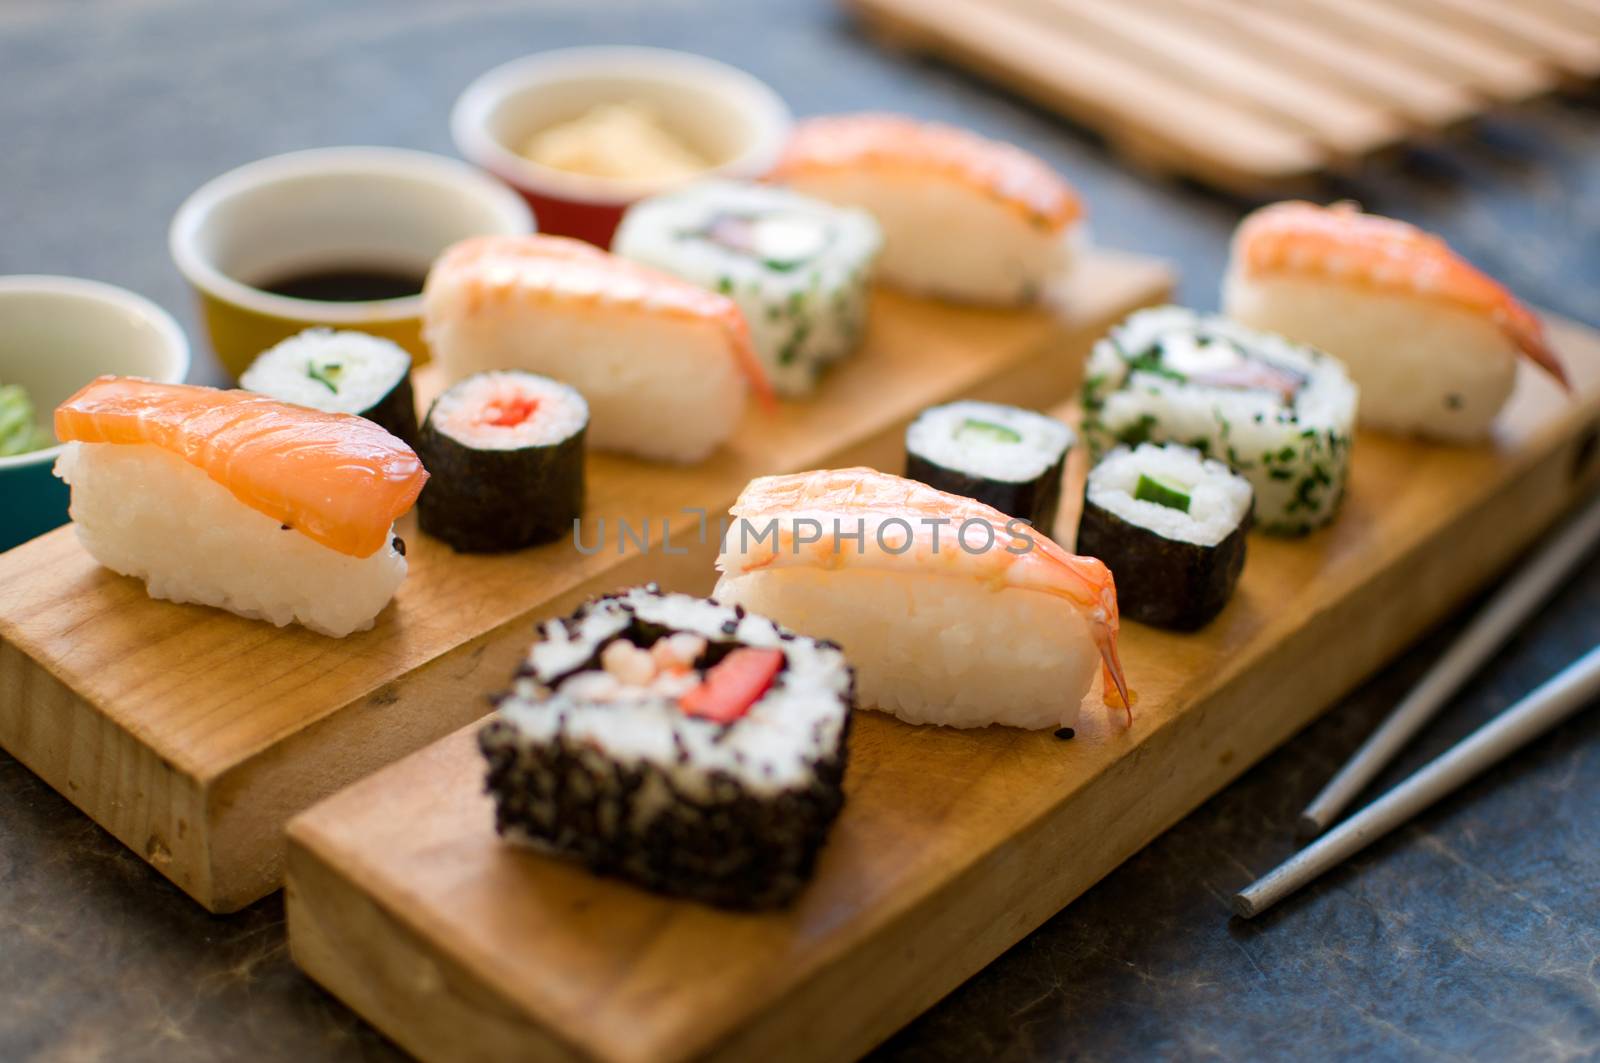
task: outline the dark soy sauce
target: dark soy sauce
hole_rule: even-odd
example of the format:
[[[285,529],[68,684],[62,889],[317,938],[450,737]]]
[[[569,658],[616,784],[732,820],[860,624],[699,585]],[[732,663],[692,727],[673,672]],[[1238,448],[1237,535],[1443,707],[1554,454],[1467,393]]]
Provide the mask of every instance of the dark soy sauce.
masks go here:
[[[314,268],[292,273],[259,285],[262,290],[285,297],[328,302],[359,302],[399,298],[416,295],[421,292],[424,278],[421,274],[394,268],[357,266],[349,267]]]

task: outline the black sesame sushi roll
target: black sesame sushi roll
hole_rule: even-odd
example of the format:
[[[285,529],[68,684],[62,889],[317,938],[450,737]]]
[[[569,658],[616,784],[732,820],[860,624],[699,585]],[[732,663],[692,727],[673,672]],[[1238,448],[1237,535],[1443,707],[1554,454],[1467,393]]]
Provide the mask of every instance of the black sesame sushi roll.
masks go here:
[[[1121,615],[1150,625],[1181,630],[1196,630],[1214,618],[1232,596],[1246,557],[1246,538],[1253,514],[1253,491],[1249,481],[1219,462],[1203,458],[1198,451],[1177,445],[1143,444],[1132,450],[1118,447],[1089,473],[1076,547],[1078,553],[1101,559],[1113,572]]]
[[[417,450],[431,478],[418,503],[420,529],[462,552],[502,552],[549,542],[569,533],[582,511],[585,490],[584,443],[589,406],[575,389],[544,377],[518,370],[477,374],[455,384],[433,403],[422,427]]]
[[[283,401],[328,412],[357,414],[373,421],[414,448],[419,434],[411,376],[412,360],[408,353],[392,341],[357,331],[338,331],[314,327],[288,338],[259,355],[240,378],[241,388]]]
[[[847,738],[854,702],[854,676],[837,645],[794,635],[767,619],[714,601],[661,592],[653,585],[590,601],[569,618],[547,621],[480,739],[501,836],[580,860],[596,872],[623,877],[649,889],[727,907],[757,909],[785,905],[804,887],[842,802]]]
[[[988,402],[960,401],[924,410],[908,428],[906,440],[907,462],[905,475],[940,490],[968,497],[1023,520],[1050,537],[1059,500],[1060,483],[1066,455],[1075,440],[1072,431],[1058,420],[1030,410]]]

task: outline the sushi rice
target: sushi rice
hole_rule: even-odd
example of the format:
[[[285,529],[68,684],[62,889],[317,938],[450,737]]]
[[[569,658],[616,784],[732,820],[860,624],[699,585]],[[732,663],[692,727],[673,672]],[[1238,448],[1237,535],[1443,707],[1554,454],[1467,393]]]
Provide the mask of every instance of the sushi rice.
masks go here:
[[[1244,218],[1236,231],[1222,293],[1226,315],[1246,325],[1275,332],[1338,357],[1364,392],[1359,413],[1362,426],[1453,442],[1471,442],[1484,438],[1514,389],[1523,362],[1540,368],[1562,387],[1570,387],[1567,372],[1538,315],[1503,286],[1468,263],[1437,236],[1399,220],[1365,213],[1348,201],[1325,206],[1287,200],[1266,206]]]
[[[640,202],[628,211],[613,242],[613,252],[729,296],[738,304],[750,325],[754,345],[778,394],[795,397],[811,394],[824,367],[847,356],[859,346],[867,315],[868,278],[883,241],[877,222],[866,211],[838,206],[779,188],[725,181],[708,181]]]
[[[537,235],[518,237],[474,237],[453,246],[434,263],[424,287],[424,335],[445,378],[453,382],[481,372],[519,368],[575,386],[591,409],[587,445],[598,450],[618,451],[657,461],[700,462],[732,435],[743,416],[749,393],[770,401],[770,385],[752,344],[744,315],[729,297],[570,238]]]
[[[68,442],[56,462],[55,474],[72,486],[71,514],[79,540],[98,562],[116,572],[144,580],[150,597],[217,607],[282,626],[295,622],[324,635],[340,637],[369,628],[402,583],[407,571],[404,546],[391,527],[389,543],[364,559],[329,549],[257,510],[239,503],[230,490],[175,454],[154,445]]]
[[[1262,531],[1283,535],[1305,534],[1333,520],[1344,493],[1357,406],[1357,391],[1338,359],[1269,333],[1256,332],[1220,316],[1202,316],[1181,307],[1169,306],[1136,312],[1096,344],[1089,361],[1083,392],[1085,435],[1097,455],[1119,444],[1132,446],[1142,442],[1178,442],[1223,462],[1249,480],[1255,492],[1255,517]]]
[[[786,624],[839,641],[859,664],[862,705],[889,713],[908,723],[967,728],[996,724],[1029,729],[1073,727],[1078,723],[1081,700],[1093,680],[1100,661],[1083,618],[1050,596],[1015,587],[997,590],[981,582],[936,572],[792,568],[722,576],[713,595],[782,618]],[[731,569],[734,563],[725,553],[718,564]]]
[[[804,634],[838,641],[858,670],[862,705],[890,713],[909,723],[973,728],[997,724],[1033,729],[1076,726],[1084,696],[1102,669],[1108,690],[1128,688],[1116,657],[1117,599],[1110,574],[1099,560],[1071,555],[1054,542],[981,502],[867,468],[846,468],[758,478],[747,485],[730,511],[734,519],[721,543],[715,599],[742,605]]]
[[[914,294],[983,305],[1016,306],[1040,301],[1072,264],[1083,235],[1084,204],[1073,188],[1042,160],[1018,147],[945,124],[879,112],[817,116],[800,122],[768,179],[813,197],[869,211],[881,227],[885,246],[875,268],[880,281]]]

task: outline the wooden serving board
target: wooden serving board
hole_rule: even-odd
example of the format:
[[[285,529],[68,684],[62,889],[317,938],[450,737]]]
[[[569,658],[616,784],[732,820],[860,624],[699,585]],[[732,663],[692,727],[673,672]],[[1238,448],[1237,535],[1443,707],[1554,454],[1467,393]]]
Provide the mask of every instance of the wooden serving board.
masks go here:
[[[948,992],[1297,730],[1505,566],[1577,497],[1600,481],[1600,335],[1558,324],[1553,337],[1573,368],[1580,395],[1570,403],[1540,374],[1525,372],[1492,447],[1434,447],[1365,433],[1356,440],[1350,494],[1336,524],[1302,541],[1252,537],[1242,583],[1230,606],[1203,632],[1186,636],[1125,624],[1121,655],[1138,698],[1134,727],[1111,723],[1092,690],[1075,740],[1000,728],[971,731],[908,726],[873,711],[858,715],[846,779],[847,801],[811,885],[790,912],[739,915],[657,896],[498,840],[471,726],[387,768],[298,817],[289,827],[288,919],[293,957],[309,974],[425,1061],[587,1059],[618,1061],[846,1059],[864,1051]],[[1085,472],[1081,454],[1066,497]]]
[[[150,600],[139,582],[97,567],[66,526],[0,556],[0,744],[208,909],[232,911],[276,889],[282,881],[285,821],[314,801],[485,714],[485,694],[500,684],[531,634],[533,618],[566,610],[592,592],[707,570],[716,547],[688,506],[717,514],[757,475],[856,460],[892,459],[907,421],[924,406],[971,394],[1031,404],[1063,397],[1075,386],[1088,345],[1114,320],[1170,291],[1170,270],[1157,260],[1098,250],[1087,255],[1058,294],[1061,313],[983,311],[876,293],[864,349],[828,378],[816,399],[749,416],[732,442],[700,466],[671,467],[607,456],[591,456],[582,553],[571,540],[506,556],[459,556],[402,521],[411,573],[372,631],[335,641],[298,628],[280,629],[211,609]],[[650,550],[621,541],[620,521],[649,530]]]
[[[1600,77],[1600,8],[1590,0],[1531,0],[1515,4],[1489,0],[844,0],[891,43],[938,54],[990,77],[1095,130],[1136,161],[1247,194],[1284,193],[1318,170],[1335,169],[1415,134],[1448,128],[1494,107]]]

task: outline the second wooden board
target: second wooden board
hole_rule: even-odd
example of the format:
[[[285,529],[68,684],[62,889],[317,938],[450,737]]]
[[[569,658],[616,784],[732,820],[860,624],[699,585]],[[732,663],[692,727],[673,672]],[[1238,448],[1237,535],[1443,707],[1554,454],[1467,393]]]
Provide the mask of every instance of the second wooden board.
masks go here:
[[[1405,5],[1363,0],[846,0],[884,39],[965,65],[1099,132],[1127,155],[1157,170],[1175,172],[1246,194],[1284,193],[1320,170],[1337,169],[1416,133],[1442,130],[1485,112],[1494,104],[1525,100],[1565,83],[1600,77],[1600,27],[1590,13],[1565,4],[1497,4],[1489,0],[1413,0]]]
[[[877,292],[864,349],[828,377],[816,399],[747,418],[732,442],[699,466],[663,466],[596,454],[588,460],[589,493],[580,540],[499,556],[461,556],[402,521],[412,571],[374,629],[336,641],[298,628],[280,629],[212,609],[152,601],[139,582],[98,568],[67,526],[0,556],[0,744],[204,905],[217,912],[236,909],[279,887],[283,873],[283,823],[313,801],[484,714],[480,693],[498,683],[526,640],[531,617],[561,610],[598,590],[705,568],[715,550],[688,506],[718,512],[755,475],[893,455],[906,421],[925,405],[973,394],[1032,405],[1064,395],[1075,384],[1087,346],[1116,318],[1167,293],[1170,273],[1156,260],[1100,251],[1086,254],[1060,294],[1062,313],[982,311]]]
[[[1132,730],[1110,723],[1091,692],[1076,739],[997,728],[970,731],[908,726],[871,711],[858,714],[846,780],[847,802],[810,887],[790,912],[739,915],[663,898],[500,842],[472,731],[467,728],[322,803],[292,823],[287,907],[293,956],[304,969],[409,1050],[430,1061],[588,1058],[615,1061],[842,1059],[866,1050],[961,982],[1318,714],[1501,569],[1599,477],[1600,335],[1561,326],[1552,335],[1578,382],[1571,402],[1538,372],[1526,369],[1491,446],[1457,449],[1362,433],[1355,444],[1350,492],[1337,522],[1303,541],[1252,537],[1242,584],[1228,608],[1204,631],[1186,636],[1125,624],[1121,657],[1140,698]]]

